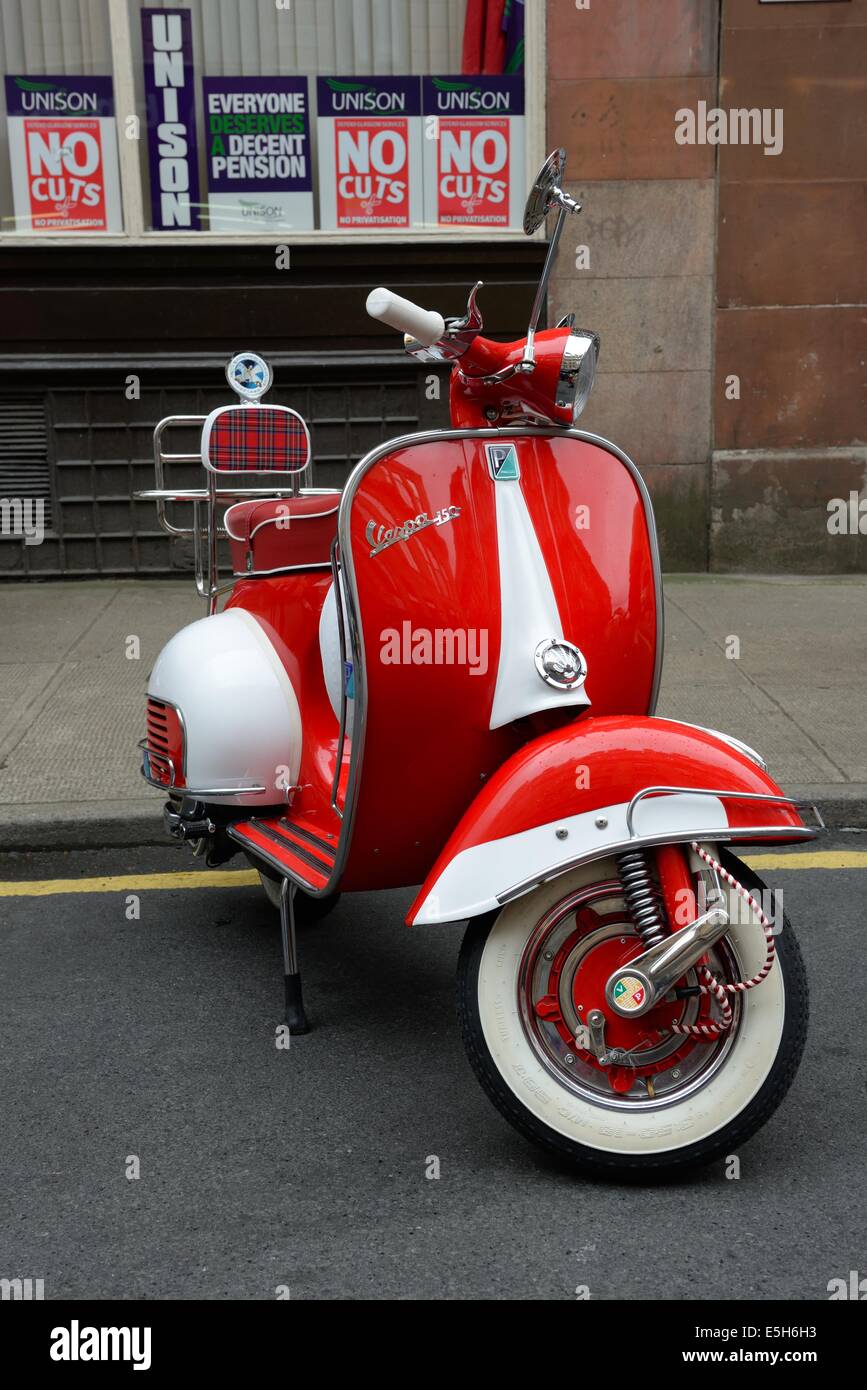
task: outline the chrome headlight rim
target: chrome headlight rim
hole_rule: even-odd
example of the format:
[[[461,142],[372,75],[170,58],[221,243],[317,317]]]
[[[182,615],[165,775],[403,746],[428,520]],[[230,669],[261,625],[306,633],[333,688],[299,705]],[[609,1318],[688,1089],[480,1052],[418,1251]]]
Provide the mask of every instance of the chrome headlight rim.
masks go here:
[[[571,409],[573,421],[577,420],[585,407],[594,384],[600,348],[600,338],[595,332],[584,330],[574,330],[568,335],[564,347],[556,389],[556,404],[559,409]]]

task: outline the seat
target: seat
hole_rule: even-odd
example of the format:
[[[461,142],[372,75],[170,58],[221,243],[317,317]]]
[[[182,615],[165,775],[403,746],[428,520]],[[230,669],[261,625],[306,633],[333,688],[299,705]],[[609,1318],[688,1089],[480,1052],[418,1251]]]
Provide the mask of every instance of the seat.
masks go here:
[[[303,493],[298,496],[238,502],[226,510],[224,523],[229,539],[233,572],[238,576],[261,575],[294,569],[330,567],[331,546],[336,533],[340,494],[339,490],[329,489]]]

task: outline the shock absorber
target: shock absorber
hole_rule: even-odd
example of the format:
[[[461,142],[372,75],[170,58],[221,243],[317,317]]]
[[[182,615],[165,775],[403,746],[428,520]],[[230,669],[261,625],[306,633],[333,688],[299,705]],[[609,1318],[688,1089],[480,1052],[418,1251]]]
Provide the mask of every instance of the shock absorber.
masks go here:
[[[664,940],[667,935],[664,924],[657,890],[652,879],[645,854],[640,849],[623,852],[617,860],[625,900],[634,924],[646,948],[653,946]]]

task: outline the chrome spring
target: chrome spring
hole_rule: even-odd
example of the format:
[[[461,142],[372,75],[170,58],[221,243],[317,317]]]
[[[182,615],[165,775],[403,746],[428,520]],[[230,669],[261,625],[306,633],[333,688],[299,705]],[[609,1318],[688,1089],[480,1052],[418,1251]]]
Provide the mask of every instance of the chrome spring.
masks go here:
[[[667,934],[664,924],[657,890],[651,876],[645,854],[639,850],[622,853],[617,860],[625,901],[633,922],[645,946],[649,948],[664,940]]]

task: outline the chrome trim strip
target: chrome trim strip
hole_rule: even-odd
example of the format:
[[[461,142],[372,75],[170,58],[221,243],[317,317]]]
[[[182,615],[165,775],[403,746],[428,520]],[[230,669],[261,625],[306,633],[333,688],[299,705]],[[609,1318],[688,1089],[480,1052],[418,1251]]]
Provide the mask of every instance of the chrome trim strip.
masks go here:
[[[709,734],[734,748],[742,753],[755,763],[766,773],[769,769],[769,765],[761,755],[750,745],[737,737],[709,727],[699,725],[685,721],[679,720],[671,722],[683,723],[686,727]]]
[[[617,446],[601,436],[569,428],[524,426],[515,428],[468,429],[429,431],[400,436],[372,450],[359,461],[344,487],[338,517],[337,537],[341,555],[341,567],[345,577],[346,616],[352,653],[355,696],[350,764],[338,851],[329,890],[337,883],[345,865],[351,840],[363,761],[366,727],[366,671],[364,663],[363,637],[353,559],[349,538],[350,511],[355,494],[367,470],[390,453],[414,445],[461,439],[497,440],[503,438],[570,438],[599,446],[621,461],[633,477],[643,504],[648,528],[655,585],[656,621],[656,645],[654,671],[648,714],[654,715],[660,685],[664,647],[664,615],[660,556],[653,509],[648,489],[634,462]]]
[[[346,684],[346,640],[338,554],[339,542],[335,535],[331,548],[331,562],[337,619],[341,666],[341,695],[339,729],[331,797],[331,806],[342,822],[344,813],[337,800],[343,763],[347,723],[348,699]],[[343,836],[341,827],[341,836],[335,851],[335,861]]]

